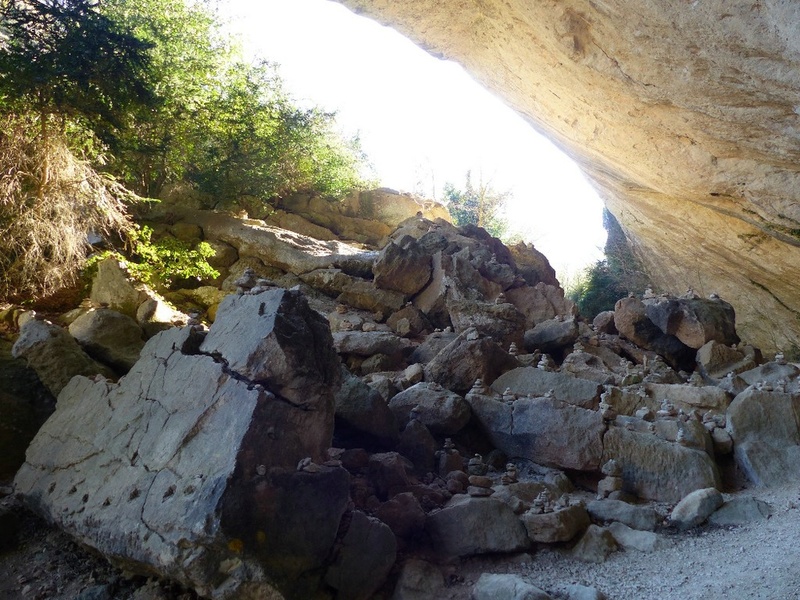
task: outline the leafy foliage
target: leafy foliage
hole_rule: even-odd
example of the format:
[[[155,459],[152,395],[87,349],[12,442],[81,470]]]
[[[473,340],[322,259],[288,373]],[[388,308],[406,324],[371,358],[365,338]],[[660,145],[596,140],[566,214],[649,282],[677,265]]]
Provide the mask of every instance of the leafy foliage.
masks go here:
[[[0,4],[0,22],[3,26],[0,41],[0,96],[6,105],[34,106],[42,117],[40,124],[43,128],[47,123],[45,115],[56,114],[60,116],[84,119],[96,133],[108,139],[113,129],[121,128],[130,109],[135,106],[150,105],[155,101],[155,95],[146,80],[149,63],[149,45],[118,26],[115,22],[98,12],[98,2],[91,0],[3,0]]]
[[[443,196],[450,214],[455,224],[460,226],[468,224],[473,224],[484,228],[494,237],[503,238],[508,231],[508,224],[500,214],[511,193],[507,192],[499,193],[493,190],[489,183],[484,183],[482,176],[477,186],[473,185],[470,170],[466,174],[464,190],[457,189],[452,183],[445,183]]]
[[[204,127],[196,136],[196,141],[189,153],[188,178],[223,204],[248,196],[255,197],[265,201],[300,190],[312,190],[324,195],[339,197],[362,184],[359,167],[363,159],[356,141],[346,142],[339,137],[334,128],[334,115],[315,109],[304,110],[295,106],[286,92],[274,64],[263,62],[255,65],[235,64],[229,68],[220,84],[214,88],[203,109],[208,118],[202,120]]]
[[[186,178],[212,197],[215,205],[226,206],[244,197],[254,197],[264,202],[301,189],[336,197],[363,185],[361,172],[366,162],[356,140],[345,140],[335,131],[335,115],[315,109],[299,109],[285,90],[275,65],[264,61],[253,64],[242,62],[237,51],[221,36],[219,24],[206,4],[187,4],[180,0],[106,0],[104,10],[153,45],[150,83],[162,100],[158,108],[139,115],[135,125],[113,150],[112,166],[137,192],[158,198],[166,184]]]
[[[598,261],[586,269],[568,289],[567,294],[577,305],[580,313],[585,317],[592,318],[601,312],[614,309],[616,301],[632,293],[641,294],[649,285],[649,281],[617,221],[608,210],[604,210],[604,226],[608,232],[608,236],[605,249],[606,259]]]
[[[152,241],[153,229],[147,226],[137,227],[133,234],[133,255],[137,262],[128,262],[131,273],[142,282],[154,285],[170,286],[177,280],[194,278],[201,279],[218,277],[219,273],[206,261],[216,253],[207,242],[200,242],[193,248],[187,243],[171,237],[164,238],[156,242]]]

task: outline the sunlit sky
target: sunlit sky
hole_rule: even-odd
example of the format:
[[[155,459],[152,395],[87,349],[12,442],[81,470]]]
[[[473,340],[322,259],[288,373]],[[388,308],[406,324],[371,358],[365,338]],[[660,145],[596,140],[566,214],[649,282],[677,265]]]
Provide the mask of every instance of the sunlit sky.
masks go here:
[[[606,235],[602,227],[602,202],[574,164],[513,111],[476,82],[456,63],[435,59],[395,31],[353,13],[337,3],[326,0],[222,0],[233,31],[240,35],[246,52],[278,63],[287,88],[297,101],[336,111],[338,122],[346,135],[358,134],[382,186],[439,198],[446,181],[463,189],[467,170],[471,170],[474,182],[481,176],[495,191],[511,193],[506,215],[513,228],[545,254],[562,278],[601,257]]]

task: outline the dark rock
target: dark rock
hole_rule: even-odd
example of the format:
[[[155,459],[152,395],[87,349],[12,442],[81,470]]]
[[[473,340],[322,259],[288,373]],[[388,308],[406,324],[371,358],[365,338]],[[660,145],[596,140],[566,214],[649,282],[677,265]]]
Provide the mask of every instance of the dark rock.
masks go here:
[[[338,591],[340,597],[355,600],[366,600],[373,597],[374,593],[384,581],[396,558],[397,543],[394,535],[388,526],[377,519],[371,518],[359,511],[353,511],[349,526],[342,540],[333,564],[329,567],[325,576],[325,582]]]
[[[711,340],[727,345],[738,344],[740,340],[735,330],[735,312],[730,304],[719,299],[679,298],[665,298],[659,297],[645,302],[647,316],[664,334],[673,335],[690,348],[698,349]]]
[[[477,332],[469,330],[460,335],[434,357],[425,367],[425,380],[435,382],[450,390],[459,394],[464,394],[471,388],[477,378],[487,383],[491,382],[504,372],[519,366],[518,362],[495,342],[489,338],[468,339]]]
[[[635,298],[625,298],[618,301],[615,306],[614,315],[615,325],[620,334],[642,348],[653,351],[663,357],[673,368],[690,371],[694,369],[696,351],[685,344],[676,336],[666,333],[655,324],[648,316],[647,308],[643,302]]]
[[[378,256],[373,267],[375,287],[395,291],[407,295],[412,296],[425,287],[430,279],[432,271],[431,255],[414,239],[410,238],[407,243],[402,245],[392,242],[386,245]]]
[[[138,359],[144,343],[142,330],[134,319],[114,310],[101,308],[88,311],[71,323],[69,327],[69,332],[92,358],[124,373],[128,372]]]
[[[389,452],[370,455],[368,466],[370,480],[374,484],[379,497],[385,500],[397,494],[408,490],[412,483],[413,463],[396,452]]]
[[[569,318],[564,320],[559,320],[553,319],[539,322],[534,328],[526,331],[524,335],[524,342],[525,348],[529,351],[539,350],[546,353],[560,351],[573,344],[579,335],[578,322],[573,318]]]
[[[342,367],[342,384],[335,396],[335,412],[336,424],[335,435],[337,439],[347,439],[356,441],[365,440],[384,448],[394,447],[399,438],[399,430],[396,418],[381,395]]]
[[[475,498],[463,495],[457,495],[452,498],[442,510],[429,514],[426,525],[435,549],[446,556],[467,556],[479,554],[499,552],[513,552],[527,549],[530,544],[524,526],[507,505],[490,497],[486,498]]]
[[[434,435],[453,435],[462,429],[469,421],[471,414],[471,410],[468,403],[459,395],[444,388],[436,383],[420,382],[397,394],[389,401],[389,406],[401,427],[405,426],[408,421],[411,410],[417,408],[417,417]]]
[[[397,537],[413,539],[421,533],[424,527],[426,516],[419,502],[412,492],[404,492],[396,495],[382,504],[375,512],[375,516],[388,525]]]
[[[402,455],[410,460],[418,473],[423,474],[434,471],[435,453],[437,445],[436,441],[426,426],[420,421],[415,419],[409,421],[401,433],[397,449]]]
[[[467,399],[471,406],[475,417],[491,443],[511,457],[522,457],[547,466],[587,471],[593,471],[599,469],[603,447],[603,437],[605,426],[599,412],[560,403],[554,400],[545,398],[521,398],[510,404],[485,396],[470,394]]]
[[[30,320],[21,327],[19,336],[12,349],[12,357],[17,358],[24,358],[29,366],[36,372],[40,380],[54,396],[58,396],[61,391],[75,375],[114,377],[113,371],[93,360],[82,350],[77,342],[67,331],[46,321]]]

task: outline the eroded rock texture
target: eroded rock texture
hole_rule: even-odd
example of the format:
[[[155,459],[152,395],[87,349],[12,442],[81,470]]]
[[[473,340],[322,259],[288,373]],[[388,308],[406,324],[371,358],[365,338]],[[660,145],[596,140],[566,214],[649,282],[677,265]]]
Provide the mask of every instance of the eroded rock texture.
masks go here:
[[[779,0],[670,3],[637,0],[565,1],[490,0],[466,3],[453,0],[339,0],[352,9],[393,26],[436,55],[458,61],[479,81],[495,92],[576,160],[594,183],[658,286],[674,293],[691,287],[704,296],[716,291],[735,305],[742,336],[765,349],[786,348],[800,341],[798,269],[800,262],[800,126],[797,96],[800,38],[796,34],[800,5]]]

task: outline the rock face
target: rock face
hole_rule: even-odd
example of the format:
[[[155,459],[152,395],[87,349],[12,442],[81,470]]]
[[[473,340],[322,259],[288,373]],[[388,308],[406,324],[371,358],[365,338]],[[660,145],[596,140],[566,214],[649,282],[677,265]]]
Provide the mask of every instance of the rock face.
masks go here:
[[[585,0],[554,3],[490,0],[478,3],[429,0],[340,0],[344,5],[395,27],[435,55],[460,62],[475,78],[496,93],[574,158],[596,185],[658,287],[676,292],[691,287],[704,295],[717,292],[736,306],[742,336],[768,350],[800,343],[800,326],[795,320],[800,290],[795,283],[800,254],[797,231],[800,226],[800,149],[797,145],[796,96],[800,42],[791,29],[800,16],[795,3],[757,2],[732,9],[725,0],[714,0],[691,6],[634,0],[612,0],[599,5]]]
[[[353,598],[372,593],[358,588],[347,566],[358,560],[352,548],[355,540],[370,540],[384,550],[394,545],[389,528],[360,517],[353,518],[337,553],[331,552],[349,501],[349,475],[342,467],[321,465],[333,431],[333,396],[340,377],[340,368],[325,320],[309,308],[300,292],[275,289],[257,295],[229,296],[219,309],[218,319],[206,336],[189,328],[167,330],[148,341],[130,373],[118,383],[74,377],[61,392],[55,413],[37,434],[15,479],[16,490],[35,511],[127,569],[155,573],[195,588],[201,595],[218,598],[261,597],[308,597],[331,564],[330,582]],[[370,567],[376,572],[389,568],[379,560]]]
[[[783,485],[796,480],[800,470],[800,428],[797,415],[800,408],[800,399],[797,395],[762,391],[749,387],[734,398],[727,415],[727,428],[734,441],[734,455],[737,463],[749,479],[755,484],[761,486]]]

